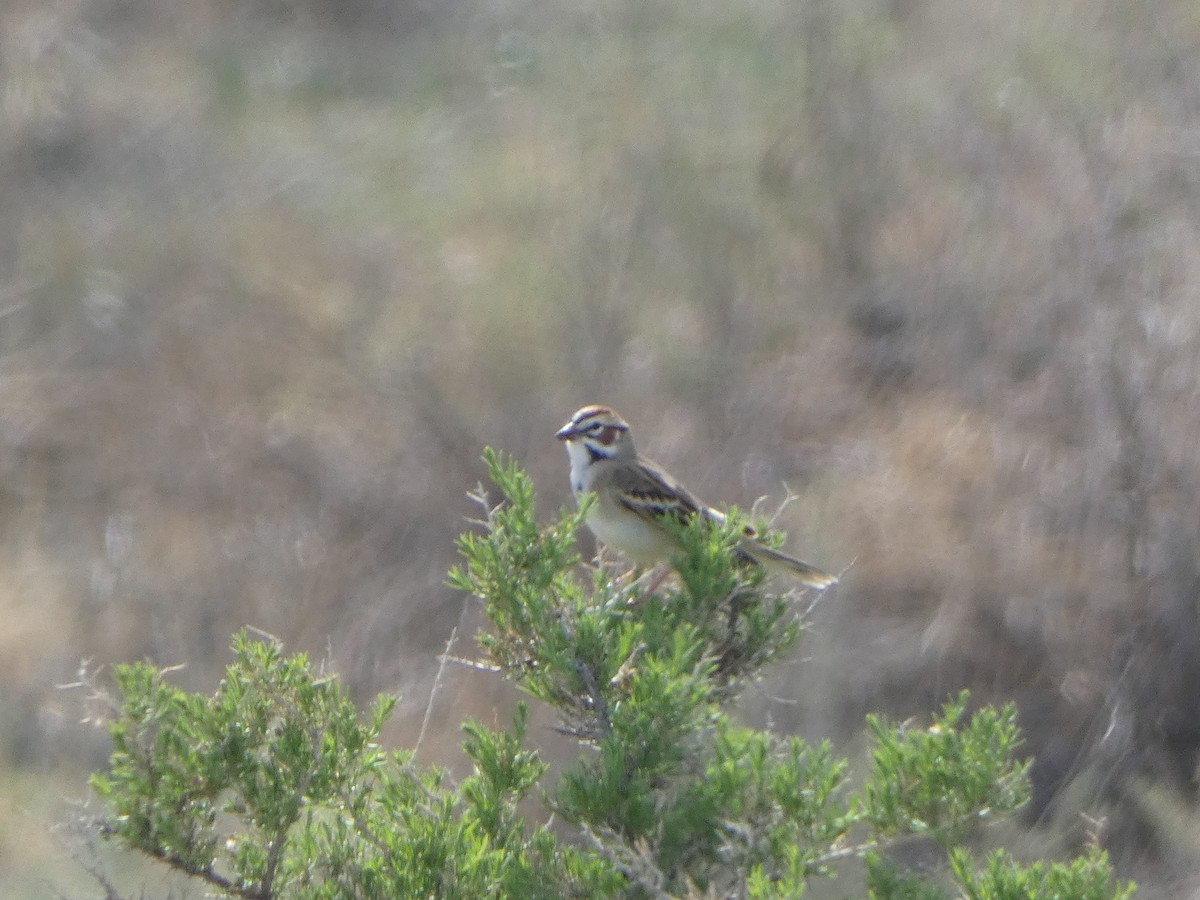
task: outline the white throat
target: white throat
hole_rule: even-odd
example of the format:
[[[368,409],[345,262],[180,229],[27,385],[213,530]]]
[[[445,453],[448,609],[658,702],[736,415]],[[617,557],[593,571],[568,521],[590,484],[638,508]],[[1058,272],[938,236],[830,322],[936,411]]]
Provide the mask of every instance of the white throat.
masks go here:
[[[570,463],[570,480],[573,493],[577,496],[587,491],[590,486],[589,467],[594,463],[590,452],[583,440],[573,440],[567,442],[566,446]]]

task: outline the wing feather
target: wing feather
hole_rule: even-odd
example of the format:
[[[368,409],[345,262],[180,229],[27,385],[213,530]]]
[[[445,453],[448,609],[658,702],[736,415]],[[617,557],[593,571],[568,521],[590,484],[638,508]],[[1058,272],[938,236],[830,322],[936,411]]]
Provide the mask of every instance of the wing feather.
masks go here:
[[[670,517],[681,523],[685,523],[698,513],[708,514],[707,507],[669,474],[654,464],[620,468],[614,474],[614,486],[620,503],[644,519],[652,521],[666,517]]]
[[[652,522],[668,516],[685,524],[698,514],[714,522],[724,523],[725,515],[705,505],[664,470],[644,459],[643,464],[615,469],[613,473],[613,484],[618,502],[644,520]],[[742,541],[734,551],[740,564],[759,564],[785,571],[808,586],[823,589],[838,581],[836,576],[829,575],[802,561],[760,543],[755,528],[746,524]]]

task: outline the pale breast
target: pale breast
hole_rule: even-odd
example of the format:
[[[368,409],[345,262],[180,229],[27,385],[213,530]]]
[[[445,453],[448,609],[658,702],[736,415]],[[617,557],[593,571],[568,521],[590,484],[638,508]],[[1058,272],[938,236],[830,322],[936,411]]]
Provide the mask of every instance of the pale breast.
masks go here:
[[[636,565],[651,565],[664,560],[677,550],[678,546],[668,534],[632,513],[602,502],[596,502],[588,514],[587,524],[600,542],[614,550]]]

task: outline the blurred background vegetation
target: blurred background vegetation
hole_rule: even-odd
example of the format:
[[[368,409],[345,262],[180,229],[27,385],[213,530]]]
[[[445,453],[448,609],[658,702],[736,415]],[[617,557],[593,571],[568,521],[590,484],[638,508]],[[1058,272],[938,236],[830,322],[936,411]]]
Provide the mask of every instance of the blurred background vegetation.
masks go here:
[[[403,696],[392,741],[415,743],[442,651],[456,625],[464,656],[478,616],[444,581],[487,443],[510,452],[533,473],[547,507],[569,502],[564,455],[552,432],[582,403],[609,401],[631,420],[642,447],[709,498],[742,504],[797,494],[778,519],[798,554],[847,576],[815,611],[813,631],[744,714],[756,723],[852,743],[867,710],[922,714],[965,686],[981,701],[1016,699],[1037,766],[1027,836],[1044,852],[1098,836],[1148,896],[1178,897],[1200,889],[1200,851],[1193,794],[1200,743],[1200,477],[1195,442],[1200,429],[1200,12],[1193,0],[1010,0],[597,0],[587,4],[508,0],[10,0],[0,6],[0,649],[0,876],[4,896],[94,895],[53,824],[67,819],[109,746],[68,690],[82,661],[179,663],[182,687],[211,690],[229,660],[229,635],[248,623],[329,661],[362,701],[383,690]],[[464,713],[491,721],[511,700],[495,677],[452,666],[436,695],[420,758],[453,766]]]

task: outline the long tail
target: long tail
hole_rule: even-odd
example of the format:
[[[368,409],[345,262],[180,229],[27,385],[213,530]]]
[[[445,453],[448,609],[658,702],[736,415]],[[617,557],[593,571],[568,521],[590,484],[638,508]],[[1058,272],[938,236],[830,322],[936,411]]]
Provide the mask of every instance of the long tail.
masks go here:
[[[742,541],[740,548],[746,556],[771,570],[789,575],[809,587],[822,590],[838,582],[837,576],[826,573],[800,560],[751,540]]]

